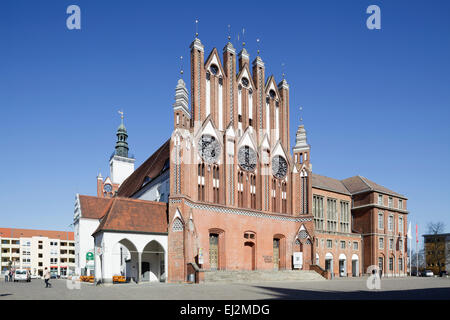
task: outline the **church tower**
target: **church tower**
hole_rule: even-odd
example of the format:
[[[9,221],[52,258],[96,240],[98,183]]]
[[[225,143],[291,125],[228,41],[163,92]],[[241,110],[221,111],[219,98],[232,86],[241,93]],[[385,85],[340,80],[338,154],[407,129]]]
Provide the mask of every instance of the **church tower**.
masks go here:
[[[136,159],[129,157],[128,153],[129,149],[127,140],[128,138],[128,134],[123,122],[123,112],[119,112],[121,115],[121,123],[117,130],[117,140],[114,153],[110,159],[110,175],[112,183],[120,185],[134,170],[134,165]]]
[[[294,157],[294,192],[301,197],[295,199],[299,201],[294,206],[294,212],[298,214],[311,214],[311,200],[310,200],[312,192],[311,176],[312,166],[310,162],[310,147],[307,141],[306,131],[302,123],[298,128],[296,135],[296,143],[293,149]]]

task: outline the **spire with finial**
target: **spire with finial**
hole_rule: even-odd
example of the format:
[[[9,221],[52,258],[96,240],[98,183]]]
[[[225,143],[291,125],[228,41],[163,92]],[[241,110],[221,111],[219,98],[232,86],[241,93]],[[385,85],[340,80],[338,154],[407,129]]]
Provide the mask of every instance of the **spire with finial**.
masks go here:
[[[283,63],[281,64],[282,70],[282,80],[286,79],[285,78],[285,63]]]
[[[184,74],[183,67],[183,56],[180,56],[180,74],[182,79],[183,77],[183,72]]]
[[[119,156],[126,157],[128,157],[128,151],[129,149],[127,141],[128,136],[127,131],[124,125],[124,112],[121,110],[117,111],[120,115],[121,119],[121,123],[118,128],[117,131],[116,136],[117,134],[117,140],[115,148],[115,154]]]
[[[301,106],[299,107],[300,113],[300,123],[301,125],[303,121],[302,114],[303,107]]]
[[[198,24],[199,20],[197,18],[195,21],[195,38],[198,38],[198,34],[199,36],[198,31]]]
[[[303,109],[303,107],[299,107],[300,113],[300,124],[297,131],[296,136],[296,143],[294,148],[294,152],[302,152],[308,150],[309,150],[310,146],[307,142],[307,137],[305,128],[303,124],[303,118],[301,114]]]
[[[198,24],[199,20],[197,18],[195,21],[195,38],[193,42],[192,42],[190,46],[191,50],[193,48],[202,52],[204,51],[204,47],[201,42],[199,38],[198,37]]]
[[[242,42],[243,40],[242,45],[244,49],[245,47],[245,28],[243,28],[242,31]]]

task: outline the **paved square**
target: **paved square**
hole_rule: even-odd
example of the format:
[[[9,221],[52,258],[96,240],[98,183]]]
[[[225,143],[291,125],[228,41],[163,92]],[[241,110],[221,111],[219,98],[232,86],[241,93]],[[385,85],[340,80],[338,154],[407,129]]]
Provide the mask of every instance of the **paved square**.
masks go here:
[[[0,283],[0,300],[13,299],[83,299],[91,300],[100,299],[146,299],[169,300],[187,299],[204,300],[209,299],[225,300],[248,299],[252,300],[267,299],[400,299],[450,299],[450,278],[411,278],[381,279],[381,290],[369,290],[366,286],[366,278],[360,278],[338,279],[327,281],[268,282],[250,283],[212,283],[195,285],[191,284],[166,284],[162,283],[142,284],[123,284],[96,286],[92,284],[83,283],[79,290],[75,289],[71,290],[67,288],[65,280],[52,280],[52,288],[44,289],[44,280],[35,279],[30,283]]]

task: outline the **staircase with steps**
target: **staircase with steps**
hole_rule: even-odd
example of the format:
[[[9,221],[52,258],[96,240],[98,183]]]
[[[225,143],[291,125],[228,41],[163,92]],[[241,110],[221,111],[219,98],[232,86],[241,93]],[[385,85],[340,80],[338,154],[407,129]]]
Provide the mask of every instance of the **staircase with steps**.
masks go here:
[[[273,270],[235,271],[229,271],[220,270],[216,271],[204,271],[204,282],[208,283],[213,282],[249,282],[272,281],[314,281],[327,280],[316,272],[311,270],[281,270],[277,271]]]

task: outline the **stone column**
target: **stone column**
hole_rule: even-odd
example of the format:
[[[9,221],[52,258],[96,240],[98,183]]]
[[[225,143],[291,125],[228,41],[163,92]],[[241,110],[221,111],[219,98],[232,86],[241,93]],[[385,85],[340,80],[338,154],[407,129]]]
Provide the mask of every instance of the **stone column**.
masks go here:
[[[138,252],[138,263],[137,274],[138,272],[137,277],[137,283],[140,283],[141,279],[142,267],[142,252]]]

